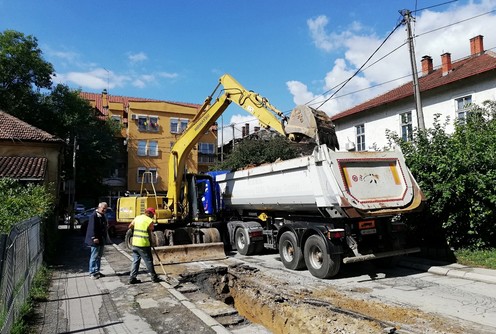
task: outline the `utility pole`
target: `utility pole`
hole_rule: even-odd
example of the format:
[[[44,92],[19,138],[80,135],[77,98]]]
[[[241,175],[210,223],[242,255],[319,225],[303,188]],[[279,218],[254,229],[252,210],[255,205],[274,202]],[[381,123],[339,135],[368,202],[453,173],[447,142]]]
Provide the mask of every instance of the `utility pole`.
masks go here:
[[[410,10],[405,9],[399,12],[403,17],[402,23],[406,25],[407,29],[410,57],[411,65],[412,69],[413,81],[414,94],[417,116],[417,125],[419,130],[425,130],[425,125],[422,107],[419,84],[417,68],[416,64],[414,46],[413,39],[414,39],[411,28],[411,22],[412,18]]]
[[[74,231],[75,213],[75,205],[76,185],[76,151],[78,146],[77,145],[77,138],[78,137],[74,136],[73,147],[73,179],[72,200],[72,204],[71,202],[72,208],[72,213],[70,223],[70,229]]]
[[[232,150],[234,153],[235,143],[235,124],[233,123],[231,124],[233,136],[231,137],[233,137],[232,142]]]
[[[221,143],[220,147],[221,153],[221,163],[223,160],[223,156],[224,156],[223,152],[224,144],[223,137],[224,127],[223,114],[221,117]]]

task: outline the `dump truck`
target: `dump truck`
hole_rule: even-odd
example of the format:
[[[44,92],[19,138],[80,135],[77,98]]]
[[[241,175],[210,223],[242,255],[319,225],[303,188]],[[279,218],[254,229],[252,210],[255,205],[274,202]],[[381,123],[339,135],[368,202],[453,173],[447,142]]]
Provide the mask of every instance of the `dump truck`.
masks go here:
[[[296,270],[307,268],[314,277],[329,278],[338,274],[341,264],[372,260],[377,260],[390,265],[402,255],[420,251],[417,247],[407,248],[405,223],[401,219],[401,215],[421,210],[425,198],[406,165],[401,150],[378,152],[335,152],[324,145],[317,145],[311,155],[232,172],[216,174],[214,181],[220,196],[222,211],[227,227],[229,244],[241,254],[248,255],[260,253],[264,249],[278,250],[282,262],[286,268]]]
[[[161,264],[226,258],[226,253],[234,249],[243,255],[259,254],[266,249],[278,250],[284,267],[295,270],[307,268],[317,278],[330,278],[337,274],[342,263],[384,259],[391,263],[401,255],[419,251],[419,248],[406,248],[405,235],[406,227],[400,216],[420,209],[425,198],[406,165],[401,150],[381,152],[340,152],[334,126],[326,113],[307,106],[296,106],[288,118],[265,98],[252,91],[248,91],[227,73],[220,78],[218,85],[172,148],[168,171],[168,188],[166,197],[142,188],[139,196],[118,198],[117,207],[117,221],[129,222],[150,206],[156,209],[154,243]],[[185,169],[186,158],[203,133],[214,123],[233,101],[259,120],[261,126],[275,131],[292,141],[311,144],[314,148],[312,153],[301,157],[237,171],[221,171],[203,174],[187,173]],[[214,101],[213,97],[219,86],[223,86],[222,93]],[[126,234],[126,244],[130,245],[131,231]]]

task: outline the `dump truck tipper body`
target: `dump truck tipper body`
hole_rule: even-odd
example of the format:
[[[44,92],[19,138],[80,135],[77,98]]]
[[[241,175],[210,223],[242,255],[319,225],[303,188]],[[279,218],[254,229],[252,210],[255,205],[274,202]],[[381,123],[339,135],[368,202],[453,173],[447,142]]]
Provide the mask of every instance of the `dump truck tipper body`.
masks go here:
[[[301,269],[306,266],[314,276],[325,278],[334,276],[338,271],[341,262],[348,263],[383,258],[392,261],[400,255],[419,251],[415,248],[405,249],[405,224],[392,217],[420,209],[424,198],[406,165],[401,150],[378,152],[335,152],[320,144],[311,155],[223,174],[216,175],[215,179],[219,187],[228,227],[230,242],[241,254],[259,253],[263,247],[279,250],[283,264],[290,269]]]

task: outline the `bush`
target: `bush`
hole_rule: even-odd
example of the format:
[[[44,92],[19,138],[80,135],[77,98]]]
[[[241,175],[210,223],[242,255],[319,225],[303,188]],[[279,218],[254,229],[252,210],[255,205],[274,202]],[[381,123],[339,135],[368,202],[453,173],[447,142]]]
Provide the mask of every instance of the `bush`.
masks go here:
[[[35,216],[39,216],[43,219],[53,212],[54,199],[46,187],[38,185],[29,184],[25,185],[18,182],[12,179],[4,178],[0,180],[0,192],[3,196],[0,196],[0,233],[8,233],[15,224]]]
[[[461,248],[484,249],[496,246],[496,186],[496,121],[494,117],[496,112],[496,101],[486,101],[482,107],[473,105],[467,114],[467,118],[464,122],[456,121],[454,134],[447,134],[445,130],[447,123],[441,124],[437,115],[433,128],[415,133],[412,141],[404,142],[394,133],[387,133],[391,143],[396,143],[400,145],[406,158],[406,162],[427,198],[428,208],[423,217],[413,222],[418,233],[419,237],[432,236],[432,231],[436,231],[436,237],[443,237],[439,233],[444,233],[449,245],[456,249]]]

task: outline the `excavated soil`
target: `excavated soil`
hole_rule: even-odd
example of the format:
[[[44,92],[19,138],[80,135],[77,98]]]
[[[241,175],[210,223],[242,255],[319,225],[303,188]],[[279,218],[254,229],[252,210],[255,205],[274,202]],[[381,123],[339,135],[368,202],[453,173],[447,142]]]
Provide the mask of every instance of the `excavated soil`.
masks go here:
[[[246,265],[234,265],[225,268],[219,267],[183,275],[182,280],[192,282],[201,287],[203,291],[216,298],[234,306],[241,315],[251,322],[260,324],[274,333],[385,333],[466,333],[471,331],[451,320],[443,319],[417,310],[393,305],[388,305],[364,298],[356,300],[357,291],[353,291],[354,297],[326,286],[308,288],[294,283],[283,277],[272,277],[265,275],[257,269]],[[368,290],[361,293],[367,294]]]

